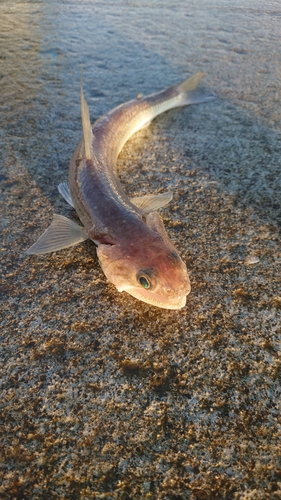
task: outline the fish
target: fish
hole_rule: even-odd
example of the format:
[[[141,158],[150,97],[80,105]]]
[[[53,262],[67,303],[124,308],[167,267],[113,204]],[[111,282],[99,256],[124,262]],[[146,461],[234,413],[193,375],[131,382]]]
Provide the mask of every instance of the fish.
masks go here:
[[[91,126],[89,109],[84,96],[82,82],[80,88],[81,114],[83,137],[74,152],[70,161],[68,182],[59,184],[58,189],[63,198],[75,209],[83,227],[66,217],[55,214],[52,223],[33,245],[25,253],[29,255],[40,255],[76,245],[88,239],[92,240],[97,246],[97,256],[102,269],[109,282],[113,283],[119,292],[126,292],[133,297],[150,305],[165,309],[176,310],[183,308],[191,288],[187,268],[165,230],[162,219],[157,210],[168,204],[172,199],[172,192],[145,195],[132,198],[128,197],[122,187],[116,171],[117,158],[123,146],[132,135],[142,128],[147,127],[156,116],[173,108],[209,101],[214,96],[206,95],[197,88],[204,74],[200,72],[180,83],[146,97],[140,94],[134,99],[118,106],[100,118]]]

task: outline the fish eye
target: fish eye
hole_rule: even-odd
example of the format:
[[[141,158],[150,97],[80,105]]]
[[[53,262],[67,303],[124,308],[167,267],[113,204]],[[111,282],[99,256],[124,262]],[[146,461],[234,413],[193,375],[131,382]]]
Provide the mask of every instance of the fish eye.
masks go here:
[[[144,289],[149,289],[150,287],[150,283],[148,279],[145,276],[141,276],[138,278],[139,282]]]
[[[153,271],[149,268],[145,268],[147,269],[142,269],[137,273],[136,278],[137,282],[145,289],[153,289],[155,285],[155,279]]]

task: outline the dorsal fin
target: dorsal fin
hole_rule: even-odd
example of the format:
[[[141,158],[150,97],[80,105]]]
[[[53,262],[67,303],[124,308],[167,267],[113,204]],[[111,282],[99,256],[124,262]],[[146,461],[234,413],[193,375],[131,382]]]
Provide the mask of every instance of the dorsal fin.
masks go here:
[[[91,126],[90,119],[89,109],[86,101],[84,97],[82,85],[82,78],[81,80],[80,92],[81,104],[81,114],[82,124],[84,139],[85,149],[85,153],[86,159],[91,159],[91,150],[92,134],[92,130]]]

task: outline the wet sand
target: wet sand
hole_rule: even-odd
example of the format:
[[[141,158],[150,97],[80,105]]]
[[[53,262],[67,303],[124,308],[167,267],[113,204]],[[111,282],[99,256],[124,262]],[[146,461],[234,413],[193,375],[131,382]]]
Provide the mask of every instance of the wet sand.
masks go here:
[[[280,314],[281,310],[280,235],[281,140],[280,123],[280,6],[273,1],[268,8],[256,0],[249,9],[239,2],[200,2],[180,3],[119,2],[105,6],[92,2],[59,2],[55,5],[5,3],[0,9],[3,24],[0,53],[3,61],[1,128],[1,212],[3,293],[1,307],[1,400],[0,404],[1,432],[0,498],[7,499],[240,499],[281,499],[280,424]],[[143,304],[108,284],[97,261],[94,244],[88,243],[43,257],[26,257],[24,252],[47,227],[54,212],[75,218],[75,214],[57,194],[57,184],[67,179],[68,161],[81,135],[79,100],[80,62],[83,66],[84,88],[93,121],[114,106],[142,92],[146,94],[163,89],[201,70],[207,73],[201,87],[217,95],[216,101],[166,113],[132,138],[120,154],[118,166],[124,187],[130,196],[174,190],[174,200],[161,212],[167,231],[188,266],[192,287],[185,309],[169,312]]]

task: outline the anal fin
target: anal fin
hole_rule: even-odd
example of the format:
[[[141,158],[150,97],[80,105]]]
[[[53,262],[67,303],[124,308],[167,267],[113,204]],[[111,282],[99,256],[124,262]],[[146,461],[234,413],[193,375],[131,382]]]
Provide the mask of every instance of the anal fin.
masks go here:
[[[38,255],[56,251],[65,248],[76,245],[89,238],[85,229],[69,219],[61,215],[55,214],[52,223],[40,237],[25,253],[29,255],[36,254]]]

